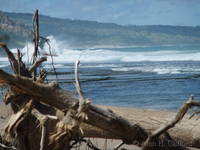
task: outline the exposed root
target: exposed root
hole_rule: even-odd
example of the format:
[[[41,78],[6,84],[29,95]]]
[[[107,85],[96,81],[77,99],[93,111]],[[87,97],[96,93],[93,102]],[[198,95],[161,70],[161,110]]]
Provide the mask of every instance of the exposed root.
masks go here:
[[[6,139],[9,138],[16,138],[17,134],[17,129],[20,123],[25,120],[25,119],[30,113],[32,109],[32,99],[30,102],[26,104],[24,108],[23,108],[18,112],[17,113],[12,115],[5,128],[5,131]]]

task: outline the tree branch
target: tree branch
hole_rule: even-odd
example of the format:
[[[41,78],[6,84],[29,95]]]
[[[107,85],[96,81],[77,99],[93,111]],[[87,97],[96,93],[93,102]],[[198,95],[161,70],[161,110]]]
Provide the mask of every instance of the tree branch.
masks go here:
[[[157,138],[162,134],[168,131],[169,129],[174,127],[177,123],[181,121],[190,108],[195,106],[200,107],[200,102],[194,101],[194,98],[191,96],[188,101],[187,101],[182,105],[177,114],[173,120],[167,124],[159,128],[149,135],[146,141],[145,142],[142,150],[144,150],[148,149],[148,145],[150,145],[150,141],[151,142]]]
[[[66,111],[71,108],[77,110],[78,106],[78,100],[72,96],[70,92],[65,91],[59,88],[57,84],[44,84],[35,82],[28,78],[16,76],[11,75],[7,73],[0,69],[0,80],[2,80],[3,79],[5,83],[13,87],[14,88],[18,89],[18,91],[26,94],[33,98],[33,99],[57,108],[63,111]],[[88,120],[84,120],[85,123],[92,125],[111,133],[116,139],[121,139],[126,143],[132,143],[133,141],[137,141],[141,143],[147,138],[147,134],[145,130],[138,125],[137,124],[133,124],[129,122],[125,119],[117,115],[112,112],[105,110],[102,109],[93,105],[89,105],[87,111]]]
[[[45,61],[47,61],[47,57],[41,57],[41,58],[34,62],[34,63],[29,69],[30,74],[31,73],[35,71],[37,67],[38,67]]]

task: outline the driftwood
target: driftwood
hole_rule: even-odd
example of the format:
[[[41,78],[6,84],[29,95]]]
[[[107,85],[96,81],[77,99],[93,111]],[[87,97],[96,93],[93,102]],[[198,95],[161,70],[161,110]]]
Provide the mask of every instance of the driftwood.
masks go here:
[[[188,109],[194,106],[200,106],[198,102],[191,99],[185,103],[173,120],[171,120],[162,126],[150,131],[145,128],[145,126],[137,120],[131,122],[110,110],[93,105],[89,100],[85,99],[81,87],[79,80],[79,60],[75,65],[75,84],[79,98],[73,96],[70,91],[66,91],[60,88],[57,82],[47,83],[45,82],[46,74],[45,70],[38,72],[37,68],[48,58],[44,57],[39,57],[39,44],[40,40],[39,31],[39,26],[38,11],[36,11],[33,20],[34,43],[35,47],[33,55],[33,60],[32,65],[28,67],[22,61],[22,55],[18,49],[17,59],[4,43],[0,43],[0,47],[4,49],[8,57],[11,66],[15,74],[11,75],[0,69],[0,84],[5,84],[9,86],[9,89],[5,96],[4,101],[7,104],[11,103],[11,107],[14,113],[10,118],[2,134],[2,141],[9,143],[8,147],[20,150],[45,150],[52,149],[56,150],[65,149],[70,149],[78,142],[84,142],[86,137],[92,137],[116,139],[119,139],[123,141],[114,149],[119,149],[124,144],[132,144],[140,146],[143,150],[158,149],[172,149],[181,150],[186,149],[187,143],[189,142],[194,144],[188,146],[200,147],[199,138],[191,137],[187,142],[186,139],[177,138],[175,133],[172,137],[168,132],[169,129],[173,127],[182,120]],[[89,148],[98,149],[90,143]],[[182,146],[178,143],[177,139],[183,141]],[[169,145],[173,142],[173,146]]]

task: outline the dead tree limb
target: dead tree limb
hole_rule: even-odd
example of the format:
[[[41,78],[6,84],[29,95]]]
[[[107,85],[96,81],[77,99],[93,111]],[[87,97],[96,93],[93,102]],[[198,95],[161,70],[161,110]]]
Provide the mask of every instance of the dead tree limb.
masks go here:
[[[194,101],[193,97],[190,97],[188,101],[185,102],[179,110],[177,114],[173,120],[165,125],[159,128],[150,134],[145,142],[143,147],[142,150],[148,150],[149,148],[149,144],[150,146],[152,141],[153,143],[156,139],[157,138],[162,134],[166,133],[169,129],[174,127],[177,123],[181,121],[190,108],[195,106],[200,107],[200,102]]]
[[[35,64],[36,61],[38,56],[39,48],[40,35],[39,34],[39,12],[40,11],[36,10],[34,15],[33,18],[32,23],[33,21],[33,33],[34,37],[33,41],[34,43],[34,47],[33,58],[32,56],[33,60],[32,64]],[[33,79],[36,80],[36,75],[37,71],[35,69],[33,73],[32,72],[33,76]]]
[[[2,147],[4,149],[13,150],[17,150],[17,148],[13,146],[7,146],[1,143],[0,142],[0,147]]]
[[[33,63],[31,64],[34,64],[36,60],[38,55],[39,41],[40,38],[39,33],[39,12],[37,9],[33,17],[33,25],[34,39],[34,47],[35,47],[33,55]]]
[[[15,74],[21,75],[24,76],[30,77],[30,75],[25,65],[22,60],[22,55],[18,49],[18,61],[13,54],[6,45],[5,43],[0,43],[0,47],[3,48],[3,49],[6,53],[10,63],[11,67]]]
[[[18,62],[11,51],[10,51],[5,43],[0,43],[0,47],[3,48],[6,53],[8,57],[8,59],[13,70],[17,75],[18,71]]]
[[[88,117],[87,114],[84,112],[87,111],[88,107],[91,103],[90,101],[84,99],[83,92],[81,88],[81,86],[79,78],[79,67],[80,61],[78,61],[80,60],[76,61],[75,66],[75,80],[76,84],[75,85],[77,92],[79,96],[79,106],[77,112],[77,118],[78,116],[79,120],[83,120],[86,119],[87,121]]]
[[[44,61],[47,61],[47,57],[41,57],[41,58],[35,61],[33,65],[29,68],[29,72],[31,73],[35,71],[35,69],[39,67]]]
[[[84,103],[83,91],[82,91],[79,78],[79,67],[80,61],[78,61],[80,60],[76,61],[75,66],[75,82],[76,82],[75,86],[79,96],[79,108],[80,106],[79,114],[81,110]]]
[[[30,112],[31,112],[32,106],[32,101],[28,102],[30,103],[27,103],[25,107],[15,114],[11,116],[11,117],[9,121],[6,126],[5,131],[6,134],[4,135],[10,136],[6,138],[14,138],[17,136],[16,129],[17,131],[16,127],[17,129],[18,125],[19,124],[23,121],[25,117],[27,117]]]
[[[0,70],[0,80],[5,81],[3,82],[15,88],[19,90],[18,91],[26,94],[34,98],[34,100],[45,103],[49,105],[57,108],[65,112],[71,108],[73,109],[77,109],[78,105],[78,100],[72,96],[70,92],[65,91],[59,88],[57,84],[44,84],[35,82],[28,78],[10,75],[11,74],[6,73],[2,70]],[[99,128],[105,130],[109,132],[117,139],[121,139],[126,143],[133,143],[133,141],[137,141],[141,143],[147,138],[147,134],[143,128],[142,128],[137,124],[132,124],[123,118],[117,115],[112,112],[104,110],[93,105],[89,105],[87,110],[88,120],[83,121],[86,122],[84,123],[90,124]]]
[[[200,111],[197,111],[193,113],[192,114],[189,119],[193,118],[194,116],[200,114]]]

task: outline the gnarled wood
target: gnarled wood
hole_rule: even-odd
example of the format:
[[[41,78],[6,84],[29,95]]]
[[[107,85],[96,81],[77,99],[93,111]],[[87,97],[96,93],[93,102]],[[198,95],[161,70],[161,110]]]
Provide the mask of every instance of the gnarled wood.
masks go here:
[[[47,61],[47,58],[45,57],[41,57],[41,58],[35,61],[33,65],[29,68],[29,72],[31,73],[35,71],[37,67],[41,65],[44,61]]]
[[[51,106],[53,106],[63,111],[67,111],[70,108],[76,109],[78,105],[78,100],[72,96],[70,92],[67,92],[59,88],[57,84],[44,84],[35,82],[28,78],[10,75],[2,70],[0,70],[0,79],[4,80],[5,82],[6,83],[22,92],[23,93],[34,98],[34,100],[45,103]],[[113,134],[113,138],[115,136],[116,139],[121,139],[125,141],[127,143],[132,143],[133,141],[137,141],[141,143],[147,138],[147,134],[139,125],[130,123],[128,121],[112,112],[104,110],[93,105],[90,105],[87,112],[88,118],[85,122],[92,125],[104,130],[105,130]]]

